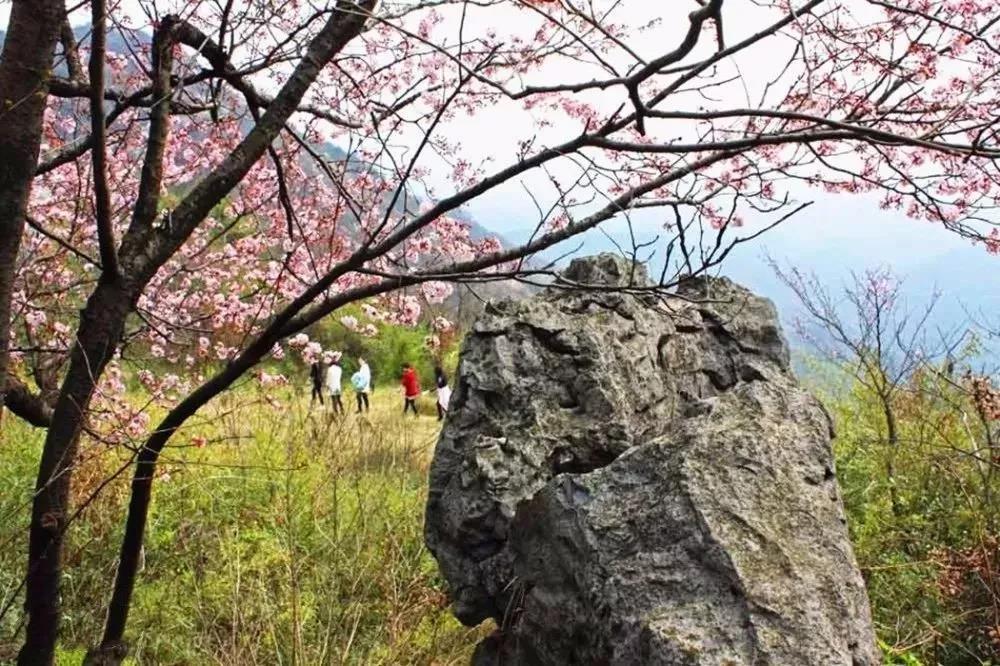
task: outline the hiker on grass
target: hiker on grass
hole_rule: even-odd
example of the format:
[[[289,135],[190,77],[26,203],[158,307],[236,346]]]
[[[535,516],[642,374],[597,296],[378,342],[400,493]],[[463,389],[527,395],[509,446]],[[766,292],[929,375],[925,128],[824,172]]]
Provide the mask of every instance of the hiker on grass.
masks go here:
[[[318,397],[321,406],[323,403],[323,372],[322,365],[318,360],[311,364],[310,375],[312,389],[310,405],[312,407]]]
[[[437,364],[434,369],[437,401],[436,404],[438,416],[438,421],[442,421],[447,412],[451,394],[451,390],[448,384],[448,379],[441,366]]]
[[[357,413],[368,412],[370,407],[369,402],[369,395],[371,388],[371,372],[369,367],[363,358],[359,358],[359,370],[351,376],[351,382],[356,394],[357,404]]]
[[[416,404],[416,399],[420,393],[420,387],[419,380],[414,369],[410,363],[404,363],[401,381],[404,393],[404,408],[403,413],[406,414],[408,410],[412,410],[414,416],[418,416]]]
[[[341,352],[334,352],[331,357],[331,363],[326,373],[326,387],[330,394],[331,406],[334,413],[344,414],[345,410],[341,399],[343,368],[340,366]]]

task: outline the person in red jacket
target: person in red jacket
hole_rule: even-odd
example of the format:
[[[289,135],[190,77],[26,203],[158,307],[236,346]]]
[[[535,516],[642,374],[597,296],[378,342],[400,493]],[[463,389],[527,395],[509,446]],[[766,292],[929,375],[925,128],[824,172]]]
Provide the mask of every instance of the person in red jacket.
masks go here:
[[[418,415],[416,404],[416,398],[421,394],[419,380],[413,367],[408,363],[404,363],[401,381],[404,391],[404,416],[408,410],[412,410],[414,417]]]

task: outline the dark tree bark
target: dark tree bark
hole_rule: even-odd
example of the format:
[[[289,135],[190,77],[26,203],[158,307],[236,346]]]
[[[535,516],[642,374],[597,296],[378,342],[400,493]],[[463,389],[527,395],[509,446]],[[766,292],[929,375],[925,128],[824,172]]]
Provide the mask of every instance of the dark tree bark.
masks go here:
[[[42,396],[31,392],[24,383],[13,377],[7,377],[5,396],[5,405],[17,416],[34,426],[47,428],[51,424],[52,414],[52,406],[46,402]]]
[[[106,44],[107,16],[105,0],[91,0],[92,14],[92,27],[91,50],[88,67],[91,91],[90,98],[90,109],[91,129],[94,145],[91,151],[97,228],[102,270],[113,279],[117,278],[119,272],[113,231],[110,193],[107,175],[105,114],[103,106],[104,102],[104,67]]]
[[[366,14],[374,7],[375,0],[363,0],[353,7],[343,2],[309,45],[305,56],[255,127],[228,159],[194,189],[171,213],[175,232],[168,229],[165,237],[151,234],[148,226],[137,225],[134,220],[122,243],[122,266],[126,275],[135,275],[147,281],[151,275],[150,266],[166,261],[218,201],[229,192],[264,153],[281,130],[322,68],[363,29]],[[175,409],[140,452],[134,474],[128,514],[113,592],[101,644],[88,652],[85,662],[90,666],[119,665],[128,653],[124,635],[138,568],[152,488],[152,478],[160,451],[177,428],[200,407],[269,352],[275,342],[265,337],[246,350],[237,361],[228,364],[224,372],[189,396]],[[221,64],[224,58],[215,53],[214,48],[209,57]],[[177,38],[184,39],[185,27],[179,26]],[[271,323],[274,329],[281,329],[279,321]],[[137,252],[137,248],[146,248],[146,252]]]
[[[895,460],[899,445],[898,425],[893,405],[893,397],[889,394],[880,395],[886,427],[888,450],[887,454],[886,471],[889,488],[890,503],[893,515],[897,518],[901,518],[904,512],[899,496],[896,477]]]
[[[2,408],[8,368],[11,301],[17,257],[20,246],[31,183],[36,170],[40,148],[42,124],[55,49],[64,13],[62,2],[55,0],[13,0],[3,51],[0,57],[0,408]]]
[[[214,206],[235,187],[274,141],[322,69],[349,41],[359,34],[376,0],[342,1],[310,44],[301,61],[251,132],[212,173],[205,176],[171,213],[169,225],[155,225],[163,168],[162,162],[168,138],[171,92],[171,54],[181,22],[174,16],[163,17],[154,36],[152,72],[155,104],[151,108],[146,151],[133,216],[117,254],[118,271],[103,270],[99,282],[83,310],[75,344],[48,430],[37,479],[30,529],[25,606],[28,616],[24,643],[18,657],[19,665],[52,665],[59,628],[59,592],[63,540],[69,509],[68,502],[79,439],[96,385],[122,338],[125,322],[150,279],[189,237]],[[115,600],[103,644],[87,656],[90,663],[119,663],[127,650],[121,640],[132,585],[128,585],[123,606]],[[134,580],[127,561],[122,562],[126,577]],[[94,150],[103,150],[99,135],[94,142]],[[58,35],[59,23],[55,22],[53,35]]]
[[[53,663],[55,647],[58,636],[60,613],[59,607],[62,547],[69,507],[70,481],[86,413],[99,377],[112,357],[123,330],[125,319],[133,303],[120,284],[102,279],[85,307],[67,372],[47,435],[37,476],[29,533],[28,567],[25,590],[25,609],[28,615],[24,644],[18,656],[18,666],[49,665]]]
[[[75,345],[47,435],[38,474],[29,535],[29,553],[25,592],[25,606],[28,616],[25,638],[18,660],[19,665],[52,664],[58,635],[60,614],[59,605],[62,549],[72,477],[80,436],[96,385],[121,339],[126,319],[145,283],[121,278],[116,267],[104,265],[99,283],[84,307]],[[154,36],[153,55],[154,90],[160,102],[152,108],[146,154],[142,170],[139,194],[132,221],[134,227],[151,228],[162,179],[162,158],[167,140],[170,108],[170,75],[173,41],[170,36],[176,20],[169,16],[164,18]],[[95,132],[94,152],[104,154],[103,132]],[[105,236],[101,242],[102,259],[108,261],[110,239]],[[100,13],[104,8],[97,2],[94,13]],[[98,64],[91,60],[92,71]],[[105,174],[96,172],[99,180]]]
[[[71,482],[80,436],[96,385],[121,339],[126,320],[147,281],[120,275],[108,228],[102,228],[99,220],[98,232],[101,237],[102,271],[98,285],[83,309],[76,342],[47,435],[38,474],[29,535],[29,553],[25,592],[25,607],[28,614],[25,641],[19,654],[19,666],[52,664],[58,636],[62,546],[68,514]],[[161,22],[154,36],[152,61],[154,93],[159,102],[151,108],[146,154],[143,163],[138,197],[131,223],[132,228],[151,229],[162,181],[162,161],[168,136],[171,90],[170,72],[172,65],[173,32],[177,18],[168,15]],[[102,157],[104,149],[102,128],[94,128],[95,180],[104,178]],[[99,0],[94,4],[95,23],[102,24],[103,4]],[[91,58],[91,74],[99,64]],[[104,40],[95,36],[98,51]],[[99,79],[94,86],[99,90],[104,87]],[[102,194],[98,192],[98,210]]]

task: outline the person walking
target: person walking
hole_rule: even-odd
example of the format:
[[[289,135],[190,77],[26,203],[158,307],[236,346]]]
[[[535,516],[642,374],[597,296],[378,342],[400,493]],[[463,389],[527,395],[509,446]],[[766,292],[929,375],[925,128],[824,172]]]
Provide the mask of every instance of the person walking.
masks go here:
[[[404,405],[403,414],[405,415],[408,410],[412,410],[414,416],[418,416],[416,404],[416,399],[420,393],[420,387],[419,380],[414,369],[410,363],[404,363],[401,381],[404,393]]]
[[[343,415],[345,411],[342,401],[342,382],[343,370],[340,364],[341,352],[334,352],[331,357],[331,363],[326,373],[326,386],[329,393],[333,412]]]
[[[312,388],[310,407],[312,408],[317,398],[322,406],[323,404],[323,371],[321,362],[318,360],[312,363],[310,370],[310,376]]]
[[[357,413],[368,412],[370,407],[369,400],[369,395],[371,388],[371,372],[369,367],[363,358],[359,358],[359,370],[352,375],[351,382],[356,394],[357,404]]]
[[[448,378],[440,365],[436,365],[434,369],[437,401],[436,404],[438,416],[438,421],[442,421],[447,412],[451,394],[451,390],[448,384]]]

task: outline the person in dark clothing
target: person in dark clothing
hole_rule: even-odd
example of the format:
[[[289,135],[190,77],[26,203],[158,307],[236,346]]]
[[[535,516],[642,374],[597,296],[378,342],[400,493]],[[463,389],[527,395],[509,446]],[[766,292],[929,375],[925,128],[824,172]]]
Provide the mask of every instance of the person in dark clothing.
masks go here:
[[[321,406],[324,404],[323,397],[323,385],[324,373],[321,363],[317,361],[311,365],[310,374],[312,389],[311,400],[310,404],[313,405],[318,397]]]
[[[404,416],[410,409],[416,417],[418,414],[416,403],[416,399],[420,393],[420,387],[419,380],[413,367],[408,363],[404,363],[401,382],[404,392]]]
[[[451,390],[448,384],[448,378],[440,365],[436,365],[434,369],[437,399],[436,404],[439,421],[443,420],[449,405]]]

